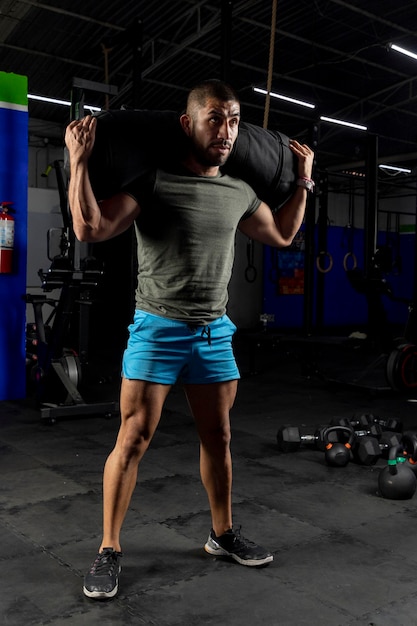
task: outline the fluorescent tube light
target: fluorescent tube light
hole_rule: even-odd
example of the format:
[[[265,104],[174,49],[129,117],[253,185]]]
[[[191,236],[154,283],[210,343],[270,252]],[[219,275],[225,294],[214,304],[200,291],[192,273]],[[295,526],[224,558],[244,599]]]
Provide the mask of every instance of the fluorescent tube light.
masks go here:
[[[265,95],[269,94],[272,97],[276,98],[296,104],[302,106],[313,109],[316,108],[316,105],[280,94],[273,92],[268,92],[267,90],[255,87],[253,87],[253,91]],[[367,127],[365,126],[337,119],[324,116],[320,116],[320,120],[341,125],[360,130],[366,131]]]
[[[269,96],[286,101],[295,104],[309,108],[314,109],[315,105],[307,102],[296,99],[280,94],[273,92],[269,92]],[[268,95],[268,91],[264,89],[254,87],[253,90],[258,93],[265,94],[263,95]]]
[[[52,104],[56,104],[71,107],[71,102],[66,100],[62,100],[58,99],[35,95],[31,94],[28,94],[28,99],[36,100],[46,102]],[[84,105],[84,108],[93,111],[101,111],[100,107],[89,105]]]
[[[395,44],[391,43],[388,44],[388,45],[390,49],[391,49],[417,60],[417,53],[412,52]]]
[[[409,174],[412,170],[410,169],[396,166],[392,166],[384,164],[379,164],[379,168],[386,170],[392,171],[394,173],[405,173]]]
[[[341,125],[359,130],[366,131],[367,127],[362,125],[341,120],[335,118],[331,118],[326,116],[320,116],[320,120],[327,122],[336,124]]]

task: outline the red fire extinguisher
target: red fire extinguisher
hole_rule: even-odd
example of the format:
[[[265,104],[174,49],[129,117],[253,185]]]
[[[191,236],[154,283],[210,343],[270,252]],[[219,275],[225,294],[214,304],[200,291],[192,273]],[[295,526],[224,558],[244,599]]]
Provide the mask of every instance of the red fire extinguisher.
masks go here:
[[[12,261],[14,242],[15,221],[11,214],[15,210],[11,209],[12,202],[0,202],[0,273],[12,273]]]

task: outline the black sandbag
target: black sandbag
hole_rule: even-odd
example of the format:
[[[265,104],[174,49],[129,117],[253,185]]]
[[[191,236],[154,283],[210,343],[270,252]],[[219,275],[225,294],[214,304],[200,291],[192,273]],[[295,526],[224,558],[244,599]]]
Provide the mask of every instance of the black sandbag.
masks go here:
[[[95,145],[89,163],[89,175],[96,198],[101,199],[112,196],[138,177],[156,166],[163,167],[181,160],[187,150],[188,138],[183,131],[179,121],[179,115],[172,111],[134,110],[115,110],[96,113],[97,125]],[[224,172],[242,179],[252,186],[258,196],[274,209],[279,208],[293,192],[297,175],[297,160],[289,148],[288,137],[276,131],[270,131],[242,121],[239,126],[239,134],[228,160],[222,168]]]
[[[222,170],[231,175],[241,178],[253,188],[260,199],[264,201],[273,209],[280,208],[294,191],[298,172],[298,163],[296,157],[289,148],[289,137],[277,131],[271,131],[249,123],[239,122],[239,133],[229,158]]]
[[[171,160],[180,159],[186,147],[187,139],[181,127],[178,114],[171,111],[133,110],[113,110],[101,112],[95,115],[97,119],[96,138],[92,154],[89,160],[89,176],[95,194],[98,199],[108,198],[118,192],[138,177],[157,166],[162,167]]]

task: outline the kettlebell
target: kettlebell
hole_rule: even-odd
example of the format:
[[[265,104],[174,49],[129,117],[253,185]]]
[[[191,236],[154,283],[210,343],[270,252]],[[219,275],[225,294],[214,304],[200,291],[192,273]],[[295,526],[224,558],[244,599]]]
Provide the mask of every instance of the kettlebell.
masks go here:
[[[402,442],[405,459],[406,466],[410,468],[417,477],[417,435],[412,432],[405,432],[402,436]]]
[[[347,426],[333,425],[335,426],[330,426],[324,429],[323,434],[323,439],[325,446],[325,461],[330,466],[343,467],[347,465],[350,459],[351,453],[351,449],[354,439],[354,433],[353,429]],[[335,441],[329,441],[329,435],[333,432],[342,433],[348,436],[347,441],[343,442],[337,440]]]
[[[414,495],[417,485],[417,479],[415,473],[406,465],[404,454],[404,445],[401,443],[391,447],[389,454],[387,466],[381,470],[378,479],[379,494],[384,498],[400,500],[401,499],[410,499]]]

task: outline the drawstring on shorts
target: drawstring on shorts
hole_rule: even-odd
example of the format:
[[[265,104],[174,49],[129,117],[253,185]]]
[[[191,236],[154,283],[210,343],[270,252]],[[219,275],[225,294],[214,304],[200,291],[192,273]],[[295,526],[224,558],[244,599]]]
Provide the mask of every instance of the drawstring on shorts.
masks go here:
[[[211,346],[211,330],[209,326],[204,326],[201,333],[201,337],[203,337],[207,336],[208,345]]]
[[[188,327],[190,331],[194,334],[201,328],[202,328],[200,336],[203,337],[201,338],[207,337],[208,345],[210,346],[212,345],[211,340],[211,330],[209,325],[206,325],[202,327],[198,325],[193,325],[189,324]]]

